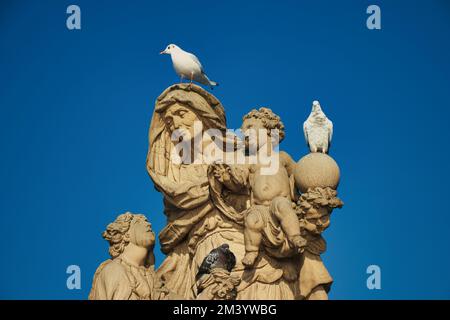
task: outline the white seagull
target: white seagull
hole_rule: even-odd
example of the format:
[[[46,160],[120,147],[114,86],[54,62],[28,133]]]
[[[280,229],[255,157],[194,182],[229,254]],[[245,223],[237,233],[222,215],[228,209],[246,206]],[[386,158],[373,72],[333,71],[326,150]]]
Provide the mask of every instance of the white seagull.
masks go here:
[[[312,110],[308,118],[304,123],[303,128],[306,142],[311,152],[317,152],[328,153],[329,147],[331,143],[333,132],[333,123],[327,117],[322,110],[320,105],[318,101],[313,101]]]
[[[160,54],[170,54],[172,60],[173,66],[176,72],[180,77],[182,82],[183,78],[191,81],[195,81],[204,85],[210,86],[212,89],[214,86],[218,86],[218,83],[210,80],[205,73],[201,64],[197,57],[195,55],[185,51],[176,45],[174,44],[169,44],[166,49],[160,52]]]

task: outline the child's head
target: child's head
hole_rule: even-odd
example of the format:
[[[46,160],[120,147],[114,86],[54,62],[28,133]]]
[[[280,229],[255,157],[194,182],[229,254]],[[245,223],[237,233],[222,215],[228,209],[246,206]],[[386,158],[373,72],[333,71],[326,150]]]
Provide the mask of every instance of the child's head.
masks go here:
[[[266,130],[268,137],[272,138],[272,141],[276,139],[279,144],[284,138],[285,134],[284,125],[281,120],[279,116],[274,113],[268,108],[262,107],[258,110],[254,109],[247,114],[243,118],[243,122],[241,128],[242,132],[248,135],[249,130],[255,130],[257,137],[259,130]]]

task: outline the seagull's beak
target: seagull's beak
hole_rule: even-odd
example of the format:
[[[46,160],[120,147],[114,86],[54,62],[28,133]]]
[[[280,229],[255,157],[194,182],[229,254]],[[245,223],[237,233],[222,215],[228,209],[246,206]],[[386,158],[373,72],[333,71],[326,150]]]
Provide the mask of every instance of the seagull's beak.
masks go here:
[[[164,50],[159,53],[161,54],[167,54],[166,50]]]

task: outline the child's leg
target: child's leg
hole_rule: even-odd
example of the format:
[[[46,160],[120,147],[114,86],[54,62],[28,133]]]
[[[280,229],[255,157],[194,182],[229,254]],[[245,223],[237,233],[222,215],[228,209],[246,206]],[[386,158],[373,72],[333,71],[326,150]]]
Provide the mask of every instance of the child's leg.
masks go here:
[[[257,258],[259,253],[259,249],[262,239],[262,233],[264,226],[264,222],[257,210],[255,208],[246,214],[245,220],[244,237],[245,249],[246,253],[242,261],[243,264],[247,266],[252,266]]]
[[[284,197],[277,197],[272,200],[271,207],[271,212],[280,222],[282,228],[285,233],[294,246],[298,248],[302,248],[306,245],[306,241],[300,234],[300,224],[298,218],[290,200]]]

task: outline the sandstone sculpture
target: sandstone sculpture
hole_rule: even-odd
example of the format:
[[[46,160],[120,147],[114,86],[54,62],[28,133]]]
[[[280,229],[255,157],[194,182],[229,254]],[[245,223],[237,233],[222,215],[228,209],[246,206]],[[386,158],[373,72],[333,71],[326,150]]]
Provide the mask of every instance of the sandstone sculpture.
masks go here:
[[[262,174],[263,161],[246,167],[248,180],[238,187],[232,184],[238,179],[232,179],[232,170],[228,175],[220,177],[221,181],[232,190],[248,187],[248,192],[251,198],[250,207],[244,212],[244,227],[245,255],[241,262],[248,267],[253,266],[258,255],[262,243],[267,241],[266,250],[270,255],[271,251],[276,258],[284,255],[280,252],[275,252],[271,249],[278,246],[279,239],[270,242],[272,230],[275,224],[281,226],[280,235],[285,234],[286,240],[283,245],[290,250],[292,245],[300,252],[307,242],[301,237],[299,221],[292,205],[292,195],[289,175],[293,175],[294,162],[288,154],[284,152],[279,153],[273,149],[270,133],[272,129],[277,129],[280,138],[284,138],[284,126],[279,117],[267,108],[252,111],[244,117],[242,128],[244,132],[251,128],[257,130],[262,129],[268,137],[257,141],[253,152],[259,153],[265,144],[269,144],[266,150],[272,150],[270,156],[280,162],[272,174]],[[258,156],[263,157],[266,151]],[[250,140],[246,140],[248,146]]]
[[[267,108],[255,109],[244,116],[241,129],[243,136],[227,131],[225,112],[220,102],[211,94],[194,84],[176,84],[167,89],[157,98],[150,126],[147,170],[157,190],[162,194],[167,224],[159,234],[161,249],[166,257],[157,270],[149,269],[148,278],[138,278],[148,290],[137,294],[131,289],[124,290],[127,294],[115,294],[117,283],[127,283],[112,267],[122,270],[126,250],[119,240],[125,228],[111,227],[112,236],[105,235],[119,253],[100,266],[96,273],[90,298],[95,299],[162,299],[175,298],[190,299],[327,299],[332,280],[320,257],[327,247],[322,232],[329,227],[332,210],[343,205],[336,192],[340,177],[339,167],[327,153],[327,144],[305,156],[296,163],[286,152],[279,150],[279,144],[284,138],[284,126],[279,116]],[[214,157],[204,155],[210,150]]]
[[[106,230],[102,235],[110,244],[109,252],[111,256],[110,260],[105,261],[100,265],[95,273],[92,288],[88,298],[91,300],[150,300],[163,299],[170,296],[169,291],[164,288],[162,283],[155,278],[153,249],[155,242],[155,236],[151,228],[151,224],[147,221],[146,217],[140,214],[133,214],[128,212],[118,216],[116,220],[108,225]]]

